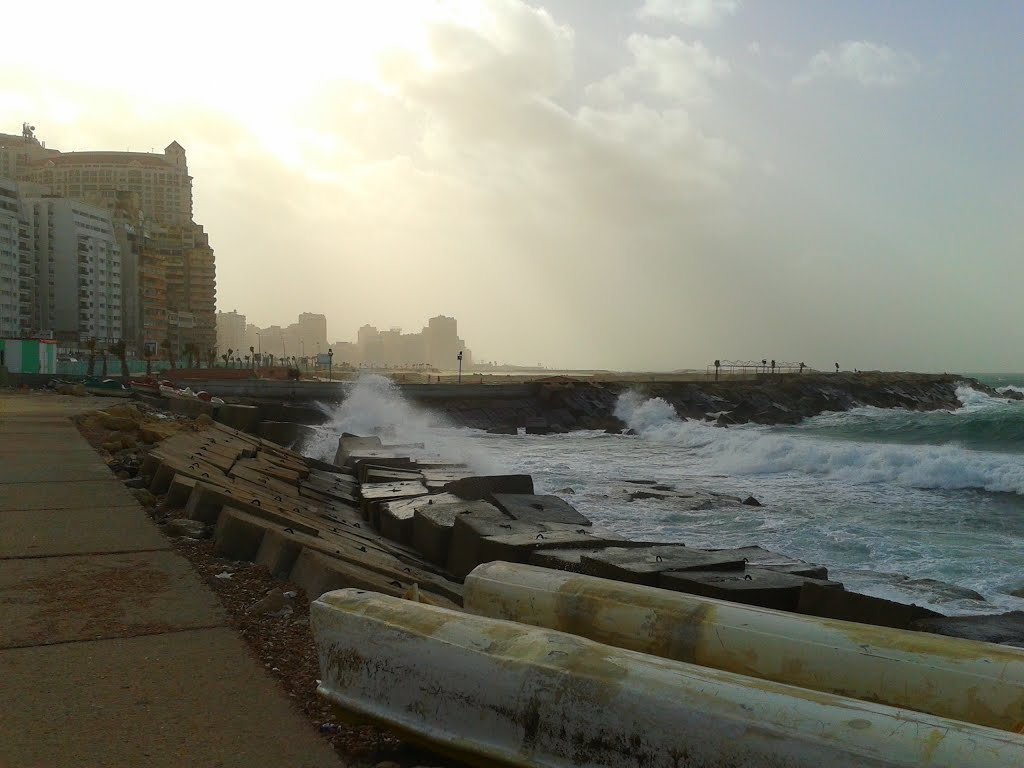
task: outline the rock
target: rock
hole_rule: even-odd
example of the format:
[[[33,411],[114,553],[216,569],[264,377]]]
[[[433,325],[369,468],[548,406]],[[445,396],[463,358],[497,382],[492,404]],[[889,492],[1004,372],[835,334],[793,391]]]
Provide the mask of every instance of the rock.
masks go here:
[[[1015,611],[997,615],[962,616],[925,618],[914,622],[912,628],[916,630],[979,641],[1009,645],[1024,648],[1024,611]]]
[[[151,483],[151,476],[142,476],[140,475],[125,481],[125,486],[130,489],[148,488]],[[117,475],[121,475],[120,471]]]
[[[131,477],[130,473],[124,470],[119,470],[115,475],[118,479],[123,480],[129,480]]]
[[[174,518],[166,522],[164,527],[164,531],[168,536],[175,537],[185,536],[198,539],[206,537],[206,527],[201,521],[184,518]]]
[[[499,427],[493,427],[486,430],[487,434],[508,435],[518,435],[518,427],[514,426],[501,426]]]
[[[106,412],[101,412],[98,419],[101,426],[105,429],[113,431],[127,431],[134,432],[139,422],[128,417],[112,415]]]
[[[209,415],[205,413],[201,413],[195,420],[195,426],[200,429],[204,429],[213,425],[214,419]]]
[[[104,441],[101,445],[102,449],[113,455],[122,449],[121,440],[117,440],[112,440]]]
[[[120,442],[122,448],[130,450],[137,447],[137,442],[133,434],[128,432],[122,432],[116,437]]]
[[[255,603],[248,608],[247,612],[257,615],[275,613],[284,609],[287,605],[287,601],[282,590],[278,588],[273,588],[266,596]]]
[[[105,413],[111,416],[131,420],[135,425],[143,421],[143,414],[136,405],[127,403],[116,405],[110,408],[106,409]]]
[[[741,502],[744,505],[750,506],[759,507],[763,506],[762,503],[752,496],[749,496]]]
[[[1012,597],[1024,598],[1024,587],[1014,590],[1009,593]]]
[[[555,492],[558,494],[573,495],[575,494],[575,490],[570,487],[566,487]]]
[[[139,438],[144,444],[151,445],[161,441],[177,433],[179,429],[175,422],[149,422],[142,425],[139,430]]]
[[[147,489],[142,488],[136,488],[131,490],[132,495],[137,499],[141,505],[148,508],[156,506],[157,501],[156,497]]]

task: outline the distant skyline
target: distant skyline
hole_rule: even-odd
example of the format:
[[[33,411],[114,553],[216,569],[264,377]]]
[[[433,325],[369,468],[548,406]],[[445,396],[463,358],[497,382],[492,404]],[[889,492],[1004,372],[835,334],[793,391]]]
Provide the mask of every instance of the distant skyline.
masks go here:
[[[331,333],[368,324],[416,329],[439,312],[455,316],[478,357],[564,368],[644,370],[704,367],[716,358],[800,360],[823,369],[1007,370],[1023,370],[1024,158],[1018,134],[1023,121],[1024,5],[1004,3],[698,0],[438,0],[377,0],[368,4],[294,2],[286,14],[241,14],[227,5],[184,0],[168,7],[111,0],[90,6],[60,1],[47,6],[45,34],[9,34],[0,50],[0,131],[16,132],[29,120],[42,140],[61,149],[159,149],[176,140],[187,149],[196,209],[216,251],[219,309],[243,311],[258,326],[274,325],[312,307],[327,315]],[[43,18],[31,4],[15,4],[3,14],[10,29],[41,29]]]

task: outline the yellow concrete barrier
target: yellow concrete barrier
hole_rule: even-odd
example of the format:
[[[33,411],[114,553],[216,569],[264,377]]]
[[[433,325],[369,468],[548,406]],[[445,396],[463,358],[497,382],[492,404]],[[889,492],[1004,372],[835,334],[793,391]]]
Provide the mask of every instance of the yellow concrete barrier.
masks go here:
[[[795,686],[903,708],[1019,733],[1024,723],[1024,651],[1005,646],[812,617],[531,566],[497,562],[479,566],[465,580],[464,610],[493,618],[510,620],[567,632],[618,647]]]
[[[322,681],[317,690],[351,717],[380,724],[480,766],[699,768],[786,766],[790,768],[864,768],[927,766],[931,768],[1020,768],[1024,763],[1024,737],[997,730],[784,685],[607,646],[574,635],[457,612],[369,592],[342,590],[324,594],[311,605],[312,628],[318,649]]]

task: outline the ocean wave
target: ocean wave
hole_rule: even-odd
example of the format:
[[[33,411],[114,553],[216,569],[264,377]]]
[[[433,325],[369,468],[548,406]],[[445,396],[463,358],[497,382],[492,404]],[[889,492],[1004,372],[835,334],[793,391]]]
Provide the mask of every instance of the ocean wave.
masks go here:
[[[999,387],[995,391],[1002,393],[1014,392],[1024,394],[1024,387],[1009,385],[1005,386]]]
[[[743,426],[724,429],[701,422],[680,419],[671,405],[660,398],[649,399],[632,391],[620,396],[615,413],[644,440],[698,450],[702,459],[711,463],[716,470],[737,475],[752,475],[792,472],[829,477],[856,484],[888,483],[910,488],[939,489],[975,489],[1024,495],[1024,464],[1018,455],[967,449],[957,444],[900,444],[879,438],[878,424],[885,422],[873,413],[858,412],[824,417],[826,429],[800,428],[784,431],[755,426]],[[934,413],[890,412],[899,422],[893,428],[903,432],[913,427],[914,420]],[[990,408],[971,397],[964,407],[985,414]],[[1013,434],[1024,440],[1024,420],[1002,436]],[[846,416],[844,439],[833,439],[838,424]],[[950,421],[942,424],[948,439]],[[962,418],[946,412],[944,416],[950,419]],[[867,442],[868,434],[881,442]],[[870,429],[862,422],[866,416]],[[857,432],[863,439],[855,440]]]

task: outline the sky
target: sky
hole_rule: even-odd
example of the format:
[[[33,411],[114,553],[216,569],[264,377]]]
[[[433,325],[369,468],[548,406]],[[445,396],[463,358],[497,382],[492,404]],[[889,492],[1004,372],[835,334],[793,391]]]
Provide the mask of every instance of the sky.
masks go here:
[[[1024,152],[1019,138],[1024,121],[1024,4],[1010,2],[753,0],[345,0],[245,7],[215,1],[141,2],[48,3],[44,33],[6,35],[0,49],[0,131],[15,133],[29,120],[40,138],[57,149],[161,149],[175,139],[185,147],[194,181],[195,219],[206,227],[216,254],[219,310],[237,310],[259,325],[289,324],[303,311],[327,314],[331,340],[351,340],[362,323],[418,331],[433,314],[452,314],[477,359],[555,367],[667,370],[704,367],[715,359],[801,361],[816,367],[968,371],[1024,369]],[[39,8],[24,2],[4,9],[6,28],[39,30]]]

